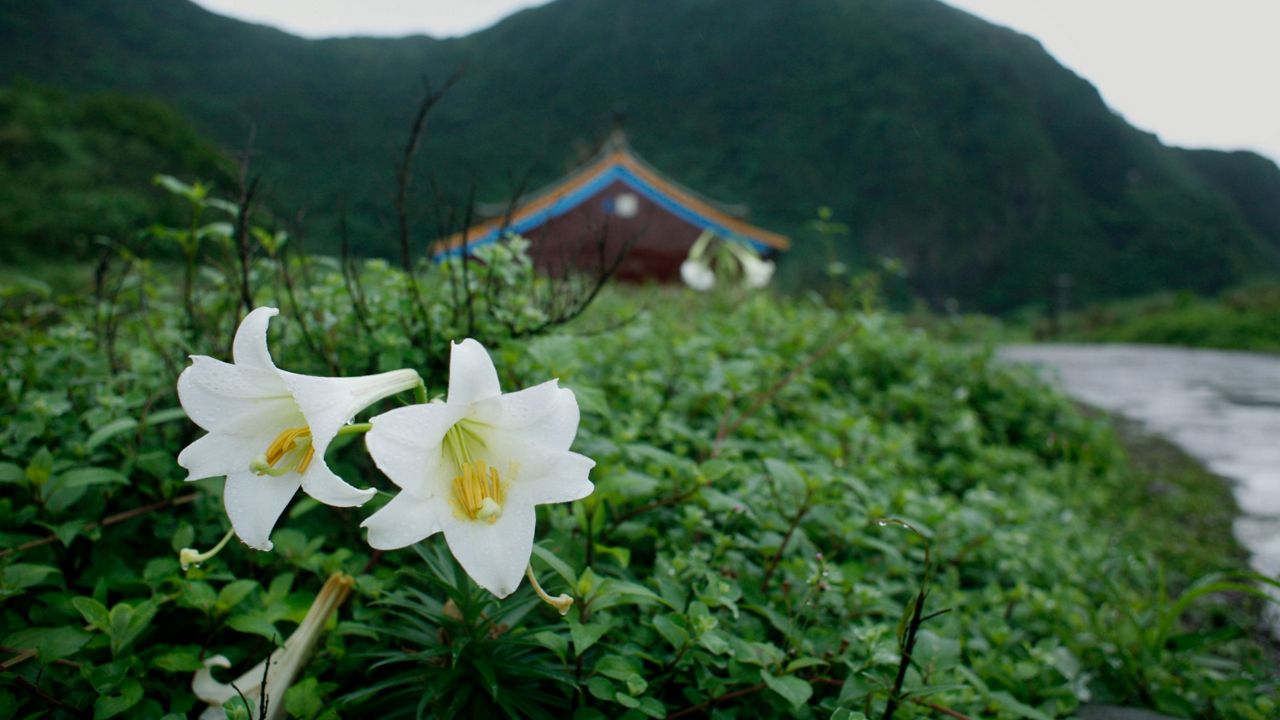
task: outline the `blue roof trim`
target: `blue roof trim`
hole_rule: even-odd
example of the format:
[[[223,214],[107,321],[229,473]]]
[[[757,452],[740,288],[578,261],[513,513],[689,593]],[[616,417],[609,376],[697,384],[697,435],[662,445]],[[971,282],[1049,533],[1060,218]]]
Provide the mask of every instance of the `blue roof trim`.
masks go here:
[[[774,248],[753,238],[735,232],[682,205],[623,166],[615,164],[610,166],[576,190],[566,195],[542,210],[507,226],[496,228],[457,247],[439,252],[434,256],[435,260],[458,256],[465,251],[471,251],[496,241],[506,230],[522,234],[531,229],[566,214],[614,181],[619,180],[660,207],[691,224],[714,232],[721,237],[746,244],[762,255],[771,255]]]

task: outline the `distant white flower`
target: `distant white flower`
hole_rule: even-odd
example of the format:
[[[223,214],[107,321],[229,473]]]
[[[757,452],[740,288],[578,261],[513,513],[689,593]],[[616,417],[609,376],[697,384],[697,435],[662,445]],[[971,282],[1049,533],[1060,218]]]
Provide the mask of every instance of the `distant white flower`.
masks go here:
[[[270,531],[299,487],[319,501],[334,506],[359,506],[376,491],[352,487],[333,473],[324,462],[325,450],[339,431],[354,415],[378,400],[416,386],[421,381],[414,370],[399,370],[372,376],[349,378],[329,378],[300,375],[276,369],[265,340],[269,321],[279,310],[263,307],[253,310],[240,324],[233,342],[233,365],[205,356],[195,356],[178,381],[179,399],[188,416],[208,433],[181,451],[177,463],[189,471],[188,481],[225,475],[224,504],[235,531],[242,541],[258,550],[271,550]]]
[[[740,246],[742,251],[735,253],[742,267],[744,284],[750,289],[760,289],[768,285],[775,271],[775,265],[772,261],[761,258],[751,249]]]
[[[775,270],[774,262],[763,258],[752,248],[737,241],[717,239],[710,230],[705,230],[691,246],[687,259],[680,266],[681,279],[690,287],[699,291],[707,291],[715,286],[717,279],[717,268],[731,276],[740,276],[742,284],[749,289],[759,289],[767,286],[771,280]]]
[[[213,678],[211,668],[216,667],[227,668],[232,664],[225,656],[217,655],[207,658],[202,669],[193,674],[192,693],[210,706],[200,716],[200,720],[218,720],[227,717],[221,708],[225,702],[242,695],[249,704],[251,716],[256,716],[263,691],[265,673],[265,689],[268,701],[268,710],[265,717],[256,720],[273,720],[284,717],[284,694],[301,673],[314,650],[329,617],[346,600],[355,582],[350,576],[335,573],[325,583],[302,621],[281,647],[231,683],[222,683]]]
[[[578,500],[594,491],[588,475],[595,461],[569,450],[579,426],[579,408],[572,391],[558,387],[556,379],[515,393],[501,394],[497,373],[487,351],[474,339],[452,344],[447,400],[395,409],[373,418],[366,442],[375,463],[403,491],[363,523],[371,546],[380,549],[399,549],[442,531],[451,552],[475,582],[501,599],[516,590],[529,562],[535,532],[535,505]]]
[[[708,291],[715,285],[716,277],[708,256],[708,248],[714,238],[714,234],[709,230],[704,230],[692,245],[686,259],[682,263],[680,267],[681,277],[685,284],[698,291]]]
[[[703,259],[686,259],[680,266],[681,277],[685,284],[696,291],[706,291],[715,286],[716,278],[713,269]]]

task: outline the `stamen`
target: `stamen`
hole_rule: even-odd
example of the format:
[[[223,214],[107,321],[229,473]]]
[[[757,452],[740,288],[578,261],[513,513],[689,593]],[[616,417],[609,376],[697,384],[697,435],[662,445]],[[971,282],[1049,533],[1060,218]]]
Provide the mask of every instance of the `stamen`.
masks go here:
[[[496,468],[488,467],[482,460],[464,464],[460,465],[459,474],[451,481],[455,503],[463,515],[470,519],[494,523],[501,516],[504,493],[500,477]]]
[[[266,475],[279,476],[294,470],[300,474],[305,473],[314,456],[314,447],[311,443],[311,433],[308,426],[288,428],[279,433],[270,444],[263,455],[256,458],[250,463],[250,469],[258,475]],[[286,458],[290,458],[280,467],[276,467],[277,463]]]
[[[526,575],[538,597],[548,604],[556,608],[560,615],[566,615],[572,606],[574,602],[573,598],[566,594],[562,594],[555,598],[553,598],[547,594],[538,582],[534,574],[530,563],[527,567]]]

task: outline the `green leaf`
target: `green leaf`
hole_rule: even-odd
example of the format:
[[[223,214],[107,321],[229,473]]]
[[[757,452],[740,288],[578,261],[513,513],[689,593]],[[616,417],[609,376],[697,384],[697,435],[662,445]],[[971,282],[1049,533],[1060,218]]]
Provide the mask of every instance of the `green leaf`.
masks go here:
[[[151,427],[177,420],[185,419],[187,415],[184,409],[180,407],[175,407],[153,412],[145,416],[145,423],[147,427]]]
[[[702,464],[699,468],[700,474],[708,481],[713,482],[727,476],[733,469],[734,465],[726,460],[718,459],[712,459]]]
[[[805,487],[805,482],[799,472],[791,465],[775,458],[765,458],[764,462],[767,472],[781,485],[781,489],[794,492],[802,492]]]
[[[26,472],[19,466],[10,462],[0,462],[0,484],[16,484],[25,486],[30,482]]]
[[[73,519],[51,527],[55,535],[64,547],[69,547],[74,540],[80,533],[84,527],[84,521],[77,519]]]
[[[603,676],[597,675],[590,678],[587,683],[588,691],[599,700],[614,701],[615,690],[612,682]]]
[[[593,669],[595,673],[617,680],[624,681],[636,674],[642,669],[638,661],[621,655],[607,655],[598,661]]]
[[[531,635],[530,639],[555,653],[563,662],[567,657],[569,644],[569,640],[563,634],[549,631],[542,631]]]
[[[140,683],[134,679],[128,679],[120,687],[119,692],[111,695],[100,697],[94,702],[94,720],[105,720],[118,715],[128,710],[138,703],[143,698],[143,689]]]
[[[1030,720],[1054,720],[1051,716],[1046,713],[1019,701],[1010,694],[1004,691],[995,691],[988,695],[989,699],[1003,710],[1007,711],[1020,718],[1026,718]]]
[[[682,627],[683,617],[673,612],[655,616],[651,621],[654,628],[662,637],[676,649],[684,648],[690,640],[690,634]]]
[[[49,450],[45,447],[41,447],[32,458],[25,470],[25,474],[30,484],[39,487],[45,484],[52,477],[53,457]]]
[[[793,709],[797,709],[806,703],[812,695],[813,691],[812,686],[807,682],[797,677],[790,675],[776,677],[767,672],[762,670],[761,675],[762,679],[769,688],[789,702]]]
[[[168,672],[179,673],[188,673],[198,671],[204,667],[199,655],[199,648],[195,646],[172,647],[167,651],[155,657],[151,662],[152,667]]]
[[[89,437],[85,443],[87,449],[91,451],[115,436],[135,429],[138,424],[135,418],[126,417],[113,420],[97,428]]]
[[[260,614],[244,614],[233,616],[227,621],[227,625],[236,630],[243,633],[257,635],[272,641],[276,641],[280,638],[280,634],[270,619]]]
[[[20,630],[6,637],[4,641],[4,645],[20,649],[35,649],[41,662],[47,664],[59,659],[71,656],[87,644],[94,635],[77,627],[62,626],[45,628],[35,627]]]
[[[575,382],[571,384],[563,384],[562,386],[572,391],[583,413],[597,415],[605,418],[610,417],[610,411],[607,399],[607,394],[599,388],[586,386]]]
[[[700,634],[698,638],[698,644],[714,654],[718,655],[722,655],[730,651],[731,647],[723,634],[714,630],[709,630]]]
[[[639,710],[646,715],[653,718],[665,718],[668,714],[665,706],[661,701],[654,697],[649,696],[640,699]]]
[[[285,710],[293,717],[308,720],[317,716],[324,709],[325,705],[318,687],[318,682],[315,677],[309,677],[289,687],[284,696]]]
[[[62,474],[58,478],[63,489],[72,490],[84,488],[96,485],[109,484],[128,484],[128,479],[118,471],[113,469],[92,467],[72,469]]]
[[[72,599],[71,603],[75,608],[90,625],[104,632],[109,632],[110,626],[110,617],[107,608],[101,603],[91,597],[81,596]]]
[[[245,579],[233,581],[222,588],[218,595],[214,611],[220,614],[233,608],[241,602],[258,587],[258,582]]]
[[[533,545],[533,554],[544,562],[566,582],[571,589],[577,587],[578,583],[578,576],[569,565],[562,560],[549,550],[539,545]]]
[[[596,621],[584,625],[575,618],[569,622],[571,636],[573,641],[575,655],[582,655],[604,635],[613,626],[611,621]]]
[[[793,660],[788,663],[785,669],[786,674],[791,674],[798,670],[810,667],[829,665],[828,661],[819,658],[811,657],[801,657]]]
[[[180,600],[181,604],[205,612],[210,612],[219,599],[211,585],[202,581],[187,581],[182,584]]]
[[[113,655],[117,655],[130,645],[147,628],[158,609],[156,602],[152,600],[147,600],[134,607],[122,602],[113,606],[109,614],[109,628],[108,633],[110,637]]]
[[[5,567],[0,577],[0,584],[7,594],[12,594],[32,586],[44,584],[56,584],[56,580],[61,577],[61,573],[57,568],[45,565],[18,563]]]
[[[643,586],[633,582],[611,578],[605,578],[601,583],[598,592],[591,602],[591,607],[594,612],[620,605],[635,604],[646,604],[650,603],[668,605],[667,601],[651,590]]]

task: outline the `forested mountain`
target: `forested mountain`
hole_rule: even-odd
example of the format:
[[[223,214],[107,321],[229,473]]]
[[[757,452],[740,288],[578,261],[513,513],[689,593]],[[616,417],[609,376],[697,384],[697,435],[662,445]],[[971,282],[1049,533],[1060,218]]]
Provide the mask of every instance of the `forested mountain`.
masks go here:
[[[0,261],[17,261],[34,256],[65,256],[67,252],[84,254],[99,235],[123,239],[154,223],[182,225],[189,221],[189,206],[155,187],[153,177],[160,171],[198,176],[225,185],[232,180],[234,167],[213,144],[196,132],[178,113],[163,103],[106,93],[75,97],[47,88],[22,84],[0,90]]]
[[[783,270],[792,283],[820,272],[820,244],[805,227],[821,204],[851,227],[842,251],[849,261],[890,254],[906,262],[914,288],[934,304],[955,297],[965,306],[999,310],[1041,300],[1055,275],[1070,273],[1079,299],[1179,288],[1212,291],[1256,272],[1274,272],[1280,252],[1280,170],[1258,155],[1169,150],[1110,111],[1090,84],[1058,65],[1034,40],[930,0],[557,0],[464,38],[306,40],[211,14],[183,0],[33,0],[0,8],[0,82],[24,77],[81,91],[112,89],[162,97],[227,148],[243,148],[252,132],[255,168],[263,174],[269,202],[282,217],[306,207],[311,248],[333,237],[339,212],[349,214],[353,241],[367,253],[391,252],[394,166],[428,78],[437,87],[460,68],[463,77],[432,113],[418,166],[416,240],[423,246],[440,230],[433,208],[462,205],[473,190],[478,200],[501,200],[527,176],[533,187],[556,177],[591,150],[620,110],[636,150],[672,177],[713,197],[751,205],[753,221],[796,236]]]

